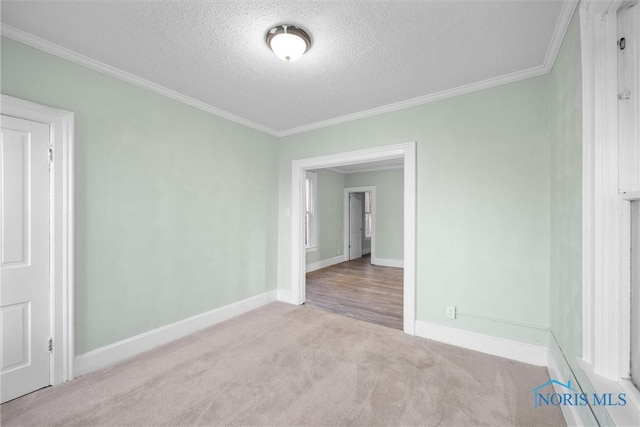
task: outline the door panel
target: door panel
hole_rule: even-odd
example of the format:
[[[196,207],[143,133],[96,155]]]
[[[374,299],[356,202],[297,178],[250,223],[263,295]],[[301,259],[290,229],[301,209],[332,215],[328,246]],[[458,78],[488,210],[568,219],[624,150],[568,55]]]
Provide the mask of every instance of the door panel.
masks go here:
[[[48,157],[49,125],[2,116],[0,139],[0,172],[1,182],[0,213],[0,259],[1,263],[0,280],[0,315],[2,348],[0,366],[0,400],[5,402],[50,384],[50,354],[48,348],[50,333],[50,282],[49,278],[50,260],[49,235],[49,162]]]
[[[350,211],[349,217],[350,231],[349,233],[350,237],[350,248],[349,259],[351,260],[363,257],[362,256],[363,224],[363,204],[364,198],[362,193],[353,193],[349,195]]]
[[[3,200],[5,205],[12,208],[4,210],[2,229],[3,233],[2,266],[23,265],[27,262],[27,256],[30,251],[27,230],[28,203],[25,187],[29,182],[27,175],[29,168],[28,161],[29,155],[28,144],[21,133],[14,130],[3,129],[3,159],[7,159],[3,163],[3,176],[5,183],[3,190]]]

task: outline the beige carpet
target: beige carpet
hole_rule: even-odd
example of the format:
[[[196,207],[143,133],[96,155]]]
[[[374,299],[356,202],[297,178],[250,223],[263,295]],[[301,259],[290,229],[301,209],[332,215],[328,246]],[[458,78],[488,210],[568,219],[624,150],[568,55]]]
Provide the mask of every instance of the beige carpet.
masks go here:
[[[399,331],[312,308],[274,303],[141,355],[109,368],[87,375],[60,386],[44,389],[2,405],[0,419],[3,426],[36,425],[94,426],[99,425],[135,426],[168,425],[519,425],[545,426],[565,425],[559,408],[534,408],[530,389],[549,379],[545,369],[409,336]]]

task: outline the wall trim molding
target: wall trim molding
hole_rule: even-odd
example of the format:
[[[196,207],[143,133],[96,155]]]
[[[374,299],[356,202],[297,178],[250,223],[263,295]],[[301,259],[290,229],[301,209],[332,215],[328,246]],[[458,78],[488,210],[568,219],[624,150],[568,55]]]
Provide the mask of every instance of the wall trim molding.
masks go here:
[[[538,366],[546,366],[548,362],[547,348],[520,342],[505,339],[482,334],[423,321],[416,321],[415,330],[415,335],[436,341],[484,353]]]
[[[78,376],[98,370],[141,353],[183,337],[200,330],[250,311],[277,300],[277,291],[273,290],[203,313],[140,334],[79,355],[75,357],[75,371]]]
[[[575,406],[567,405],[560,405],[561,410],[566,423],[568,427],[577,426],[591,425],[583,420]],[[552,352],[549,349],[548,356],[547,369],[550,379],[557,379],[560,381],[565,381],[569,379],[562,374],[563,370],[559,369],[559,364],[555,359]],[[565,389],[560,389],[558,385],[554,383],[553,386],[555,392],[561,394],[565,392]],[[564,365],[566,365],[564,371],[569,372],[571,372],[571,368],[565,362]],[[578,382],[575,378],[571,378],[574,384]],[[557,351],[561,351],[559,347]],[[555,338],[551,337],[552,341]]]
[[[548,73],[546,66],[541,65],[535,67],[475,83],[470,84],[451,89],[449,89],[423,96],[354,113],[278,132],[276,136],[281,137],[294,135],[353,121],[418,106],[483,90],[516,82],[527,79],[541,76]]]
[[[310,124],[278,132],[279,137],[289,136],[336,125],[381,114],[387,113],[467,94],[548,74],[552,69],[577,5],[578,0],[571,0],[563,2],[563,7],[555,27],[551,42],[545,56],[543,64],[523,70],[470,84],[387,105]]]
[[[403,260],[399,260],[382,258],[377,258],[379,257],[373,258],[373,255],[371,263],[374,265],[386,267],[403,268],[404,268],[404,262]]]
[[[579,1],[577,0],[571,0],[563,2],[562,10],[555,27],[551,42],[545,56],[544,64],[545,74],[551,72],[556,59],[561,47]]]
[[[351,172],[344,171],[338,167],[332,167],[326,169],[345,175],[350,175],[362,173],[374,172],[392,170],[397,169],[401,169],[405,166],[401,165],[393,166],[376,167],[368,168]]]
[[[285,137],[356,120],[396,111],[508,84],[547,74],[551,71],[577,4],[577,0],[564,1],[560,15],[556,24],[552,38],[542,64],[512,73],[438,92],[330,119],[280,131],[264,126],[211,105],[100,62],[21,30],[4,24],[0,27],[1,34],[12,39],[94,70],[144,88],[188,105],[240,124],[266,133],[276,137]]]
[[[583,0],[580,7],[583,115],[582,242],[583,349],[582,358],[597,375],[616,381],[629,375],[630,357],[630,250],[631,246],[629,226],[630,201],[620,197],[622,181],[625,177],[620,168],[619,122],[618,111],[618,56],[617,39],[618,11],[628,3],[620,1]]]
[[[291,282],[289,286],[292,304],[304,304],[306,297],[306,289],[304,239],[303,185],[306,174],[306,170],[331,167],[377,160],[395,159],[400,158],[404,159],[404,190],[403,194],[404,214],[404,248],[405,267],[403,273],[403,329],[406,334],[414,335],[415,324],[416,278],[416,200],[417,177],[416,169],[416,141],[406,143],[390,145],[301,159],[295,159],[291,163]]]
[[[0,29],[2,35],[24,44],[90,69],[110,76],[190,106],[228,120],[273,136],[279,136],[277,131],[203,102],[135,75],[93,59],[34,35],[3,23]]]
[[[606,419],[598,417],[597,422],[601,425],[630,426],[635,426],[640,425],[640,407],[637,406],[637,389],[632,385],[634,394],[628,394],[629,390],[624,388],[622,380],[611,380],[594,372],[593,366],[581,359],[577,359],[582,371],[593,387],[594,392],[601,394],[607,393],[611,393],[615,396],[621,393],[626,393],[627,403],[625,406],[608,407],[601,407],[601,417],[603,414]]]
[[[307,273],[315,271],[324,268],[341,263],[345,261],[344,255],[340,255],[335,257],[308,264],[306,266],[306,271]]]

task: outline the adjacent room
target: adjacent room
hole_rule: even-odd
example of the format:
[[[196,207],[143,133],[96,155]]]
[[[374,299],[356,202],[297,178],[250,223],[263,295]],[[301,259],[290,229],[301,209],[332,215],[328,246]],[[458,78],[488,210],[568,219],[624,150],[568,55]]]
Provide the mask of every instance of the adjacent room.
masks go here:
[[[182,425],[640,425],[640,207],[640,14],[637,0],[285,1],[2,1],[0,52],[0,240],[0,399],[0,423],[4,426],[69,425],[97,426]]]
[[[403,326],[403,208],[404,179],[403,158],[349,165],[307,171],[305,181],[305,254],[306,285],[305,304],[362,320],[402,330]]]

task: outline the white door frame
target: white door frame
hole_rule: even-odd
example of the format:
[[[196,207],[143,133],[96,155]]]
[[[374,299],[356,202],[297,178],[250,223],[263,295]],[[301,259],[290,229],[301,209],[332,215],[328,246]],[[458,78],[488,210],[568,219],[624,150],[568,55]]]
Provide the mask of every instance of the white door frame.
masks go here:
[[[619,158],[620,152],[618,105],[618,47],[617,14],[620,9],[628,6],[628,2],[620,0],[583,0],[580,5],[583,119],[582,272],[583,328],[583,345],[580,365],[596,392],[626,392],[628,405],[607,412],[616,425],[637,425],[640,406],[640,392],[629,382],[630,298],[630,244],[628,224],[630,203],[640,199],[640,192],[622,188],[621,184],[628,181],[628,176],[621,173]],[[636,94],[630,100],[637,102]]]
[[[53,340],[50,375],[50,384],[55,385],[73,379],[74,341],[74,186],[74,113],[38,104],[6,95],[0,95],[0,109],[2,114],[22,119],[48,124],[50,128],[50,147],[53,151],[53,159],[50,176],[51,216],[50,220],[51,294],[51,336]]]
[[[348,260],[355,260],[363,257],[364,222],[362,218],[364,214],[364,193],[353,193],[353,200],[351,200],[352,194],[348,194],[349,204],[349,222],[348,227],[350,235],[349,237]],[[353,250],[358,248],[354,247],[355,242],[352,240],[353,234],[352,226],[354,218],[352,216],[356,207],[355,204],[359,204],[360,219],[359,217],[360,225],[359,236],[359,256],[351,258],[358,253]],[[355,196],[362,195],[362,198]]]
[[[297,160],[292,160],[292,243],[291,260],[292,276],[291,290],[292,302],[296,304],[304,304],[306,297],[305,256],[304,237],[304,214],[303,197],[305,174],[306,170],[341,166],[351,164],[357,164],[375,161],[402,158],[404,159],[404,258],[403,303],[403,329],[405,333],[415,335],[416,303],[416,141],[402,144],[392,145]]]
[[[375,232],[376,212],[375,207],[376,193],[375,195],[376,187],[374,186],[362,186],[360,187],[349,187],[344,189],[344,200],[343,207],[344,205],[343,220],[343,246],[344,260],[348,261],[350,257],[349,253],[350,239],[350,224],[349,220],[350,214],[349,197],[350,193],[358,193],[371,192],[371,210],[372,216],[371,241],[371,263],[375,264],[376,259],[375,244]]]

